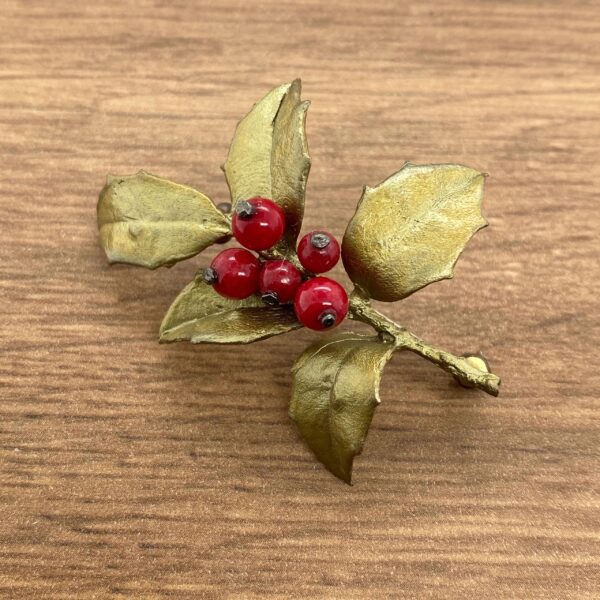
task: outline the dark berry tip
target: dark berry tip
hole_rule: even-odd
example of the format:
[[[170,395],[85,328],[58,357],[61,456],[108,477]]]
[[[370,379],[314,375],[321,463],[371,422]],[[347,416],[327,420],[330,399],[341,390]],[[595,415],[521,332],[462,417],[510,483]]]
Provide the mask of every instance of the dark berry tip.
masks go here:
[[[208,267],[204,269],[202,277],[204,282],[210,285],[217,283],[218,279],[218,275],[216,270],[212,267]]]
[[[264,303],[270,306],[275,306],[279,305],[279,298],[276,292],[267,292],[263,294],[262,294],[261,298]]]
[[[318,232],[312,235],[310,240],[313,247],[319,249],[324,249],[330,244],[331,240],[327,234]]]
[[[329,328],[335,325],[336,321],[336,316],[335,312],[331,311],[326,311],[320,316],[319,320],[321,324],[324,328]]]
[[[256,208],[249,202],[245,200],[241,200],[236,205],[235,212],[238,217],[242,219],[248,219],[252,217],[256,212]]]

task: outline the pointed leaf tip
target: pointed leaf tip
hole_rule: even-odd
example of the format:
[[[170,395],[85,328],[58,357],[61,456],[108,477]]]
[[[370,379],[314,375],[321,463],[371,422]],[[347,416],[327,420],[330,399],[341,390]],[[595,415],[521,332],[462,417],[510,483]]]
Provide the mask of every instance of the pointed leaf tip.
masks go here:
[[[306,141],[305,120],[308,104],[300,100],[301,82],[297,79],[290,83],[276,87],[260,100],[238,124],[230,148],[224,169],[234,208],[237,202],[256,196],[263,196],[271,199],[281,206],[286,216],[286,231],[278,249],[285,253],[295,250],[295,243],[299,233],[303,217],[306,185],[310,167],[310,158]]]
[[[174,301],[162,322],[159,333],[160,342],[165,343],[188,340],[197,343],[246,344],[284,333],[301,327],[295,316],[292,306],[286,305],[271,307],[266,306],[258,296],[252,296],[244,300],[232,300],[222,297],[200,278],[196,277],[179,295]]]
[[[319,460],[336,476],[351,485],[353,460],[361,451],[376,407],[379,403],[378,392],[382,370],[393,352],[394,346],[375,337],[346,333],[329,337],[310,346],[297,360],[292,370],[293,377],[292,398],[289,411],[303,438]]]
[[[97,210],[100,241],[110,263],[127,263],[153,269],[162,266],[170,266],[179,261],[193,256],[229,233],[229,223],[208,197],[188,187],[139,171],[136,175],[119,177],[109,175],[105,186],[100,192]]]
[[[483,193],[484,175],[475,170],[459,165],[431,165],[417,166],[407,162],[399,171],[374,188],[365,187],[356,211],[345,232],[342,247],[342,255],[345,268],[353,282],[362,288],[374,299],[386,301],[399,300],[433,282],[452,277],[454,266],[470,238],[487,224],[481,213]]]

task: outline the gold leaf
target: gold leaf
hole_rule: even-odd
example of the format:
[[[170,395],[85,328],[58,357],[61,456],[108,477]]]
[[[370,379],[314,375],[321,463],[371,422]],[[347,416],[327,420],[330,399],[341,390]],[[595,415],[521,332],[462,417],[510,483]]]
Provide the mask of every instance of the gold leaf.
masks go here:
[[[227,159],[223,167],[231,193],[233,208],[238,201],[258,196],[268,197],[282,207],[286,217],[286,231],[278,249],[286,253],[294,249],[303,218],[305,190],[310,167],[310,160],[305,133],[305,120],[309,102],[300,101],[301,84],[299,79],[275,88],[256,104],[237,126]]]
[[[402,299],[430,283],[452,277],[454,265],[470,238],[487,224],[481,213],[484,174],[464,166],[450,164],[417,166],[407,163],[401,170],[374,188],[365,187],[362,197],[344,235],[342,253],[344,265],[353,282],[376,300],[391,301]]]
[[[128,263],[153,269],[162,266],[169,266],[180,260],[193,256],[229,233],[230,229],[228,221],[209,198],[191,188],[140,171],[136,175],[120,177],[109,177],[107,184],[101,191],[97,209],[101,243],[111,263]]]
[[[295,316],[292,305],[283,305],[275,307],[266,306],[257,295],[243,300],[226,299],[215,292],[213,288],[198,277],[183,289],[169,309],[161,325],[160,342],[171,342],[189,340],[193,343],[211,343],[240,344],[251,343],[301,327]]]
[[[298,359],[293,368],[293,382],[290,414],[308,445],[318,458],[332,473],[346,482],[351,483],[353,458],[361,452],[375,409],[379,401],[378,391],[382,371],[394,350],[394,346],[377,338],[350,333],[332,336],[309,347]]]

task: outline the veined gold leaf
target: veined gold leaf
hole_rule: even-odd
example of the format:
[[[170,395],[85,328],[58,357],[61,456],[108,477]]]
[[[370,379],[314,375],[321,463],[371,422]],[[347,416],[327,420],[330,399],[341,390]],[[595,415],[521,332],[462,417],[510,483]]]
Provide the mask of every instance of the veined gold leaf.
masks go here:
[[[193,343],[245,344],[257,341],[301,327],[295,316],[292,305],[272,307],[265,305],[259,297],[255,296],[242,300],[233,300],[222,297],[198,275],[195,280],[183,289],[169,309],[161,325],[160,342],[171,342],[189,340]]]
[[[399,300],[433,282],[452,277],[454,265],[470,238],[487,224],[481,213],[484,179],[485,175],[468,167],[449,164],[416,166],[407,163],[401,170],[374,188],[365,187],[362,197],[344,235],[342,253],[345,269],[355,284],[366,291],[372,298],[385,301]]]
[[[290,414],[308,445],[318,458],[332,473],[346,482],[351,483],[353,458],[361,452],[375,409],[379,401],[378,391],[382,371],[394,350],[393,344],[382,342],[379,338],[351,333],[345,333],[326,338],[309,347],[297,360],[292,370],[293,375],[292,398],[290,406]]]
[[[237,126],[227,159],[223,167],[231,193],[233,208],[238,201],[257,196],[269,197],[283,209],[286,219],[286,231],[278,249],[286,253],[294,249],[303,218],[305,190],[310,167],[310,160],[305,133],[305,120],[309,102],[300,101],[301,84],[299,79],[289,84],[281,85],[271,91],[253,107]]]
[[[153,269],[162,266],[169,266],[178,261],[191,257],[230,233],[229,223],[209,198],[191,188],[140,171],[136,175],[110,178],[100,194],[97,210],[101,243],[111,263],[125,263],[142,266]]]

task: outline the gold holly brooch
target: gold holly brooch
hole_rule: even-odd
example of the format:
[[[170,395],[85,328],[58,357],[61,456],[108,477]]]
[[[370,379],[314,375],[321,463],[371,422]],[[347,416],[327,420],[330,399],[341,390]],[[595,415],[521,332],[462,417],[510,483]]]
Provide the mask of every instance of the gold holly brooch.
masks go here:
[[[453,277],[453,267],[470,238],[487,224],[481,212],[485,174],[458,164],[403,165],[400,170],[375,187],[365,187],[340,245],[328,231],[311,231],[297,242],[303,220],[306,186],[311,164],[305,134],[305,121],[309,103],[300,99],[300,80],[273,88],[238,124],[223,168],[231,194],[231,203],[216,204],[199,191],[140,171],[132,176],[110,177],[100,194],[97,211],[101,245],[111,263],[125,263],[153,269],[193,257],[209,246],[235,238],[238,247],[225,249],[188,284],[173,302],[160,326],[160,342],[190,341],[194,343],[247,344],[304,327],[320,331],[331,330],[347,318],[373,326],[374,336],[349,332],[322,335],[298,357],[292,369],[291,416],[312,452],[335,475],[350,484],[354,457],[361,452],[378,400],[379,381],[386,363],[395,352],[406,350],[416,353],[451,374],[460,384],[498,395],[500,382],[481,355],[457,356],[431,346],[375,309],[370,300],[399,301],[433,282]],[[355,289],[348,294],[340,283],[324,275],[340,258]]]

